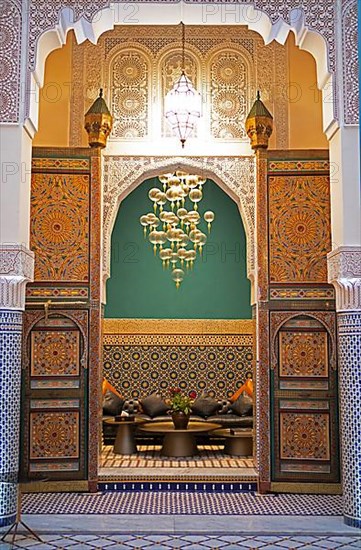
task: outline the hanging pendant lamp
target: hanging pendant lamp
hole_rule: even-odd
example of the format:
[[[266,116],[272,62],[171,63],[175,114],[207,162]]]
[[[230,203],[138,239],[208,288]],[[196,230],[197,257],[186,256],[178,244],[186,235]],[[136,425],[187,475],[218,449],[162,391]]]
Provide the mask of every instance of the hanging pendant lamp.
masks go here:
[[[182,71],[180,77],[175,82],[172,89],[166,94],[165,101],[165,116],[173,131],[179,138],[183,148],[186,140],[195,128],[197,122],[201,115],[201,96],[193,86],[192,81],[185,75],[185,27],[183,22],[181,22],[182,28]]]

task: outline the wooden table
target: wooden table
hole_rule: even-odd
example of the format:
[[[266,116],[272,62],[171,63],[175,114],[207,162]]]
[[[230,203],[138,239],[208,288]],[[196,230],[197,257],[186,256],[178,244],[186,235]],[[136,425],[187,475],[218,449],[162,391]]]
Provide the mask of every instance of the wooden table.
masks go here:
[[[127,420],[121,421],[117,421],[113,418],[107,419],[104,422],[108,424],[115,425],[117,426],[117,432],[113,450],[114,454],[121,454],[128,455],[136,453],[137,449],[135,441],[135,429],[141,425],[146,421],[144,419],[135,417],[133,421]]]
[[[235,429],[236,433],[232,434],[229,429],[218,429],[214,431],[214,435],[225,438],[224,452],[229,455],[234,456],[252,456],[253,452],[253,431],[248,428],[239,428]]]
[[[149,422],[140,427],[139,430],[143,432],[164,435],[163,443],[160,455],[172,457],[177,457],[192,456],[198,454],[198,451],[195,436],[198,434],[215,430],[221,426],[215,423],[190,421],[186,429],[175,429],[173,422],[164,421],[162,422]]]

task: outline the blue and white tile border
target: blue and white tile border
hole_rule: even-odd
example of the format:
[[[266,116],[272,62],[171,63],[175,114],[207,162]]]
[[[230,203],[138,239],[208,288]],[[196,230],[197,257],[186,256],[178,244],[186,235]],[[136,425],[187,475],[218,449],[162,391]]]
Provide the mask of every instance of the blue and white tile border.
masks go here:
[[[342,454],[342,477],[344,501],[344,520],[347,525],[361,528],[361,435],[360,431],[361,421],[361,245],[352,247],[341,247],[331,252],[328,257],[329,282],[335,286],[338,329],[338,354],[340,410],[340,427]]]
[[[33,279],[34,263],[34,254],[23,245],[10,245],[0,244],[0,386],[1,390],[0,397],[0,526],[10,525],[16,521],[18,494],[19,451],[21,378],[23,311],[25,307],[25,292],[26,284]]]
[[[0,404],[0,526],[9,525],[15,521],[17,508],[17,487],[19,463],[20,402],[21,376],[22,316],[23,312],[0,310],[0,385],[1,389]]]

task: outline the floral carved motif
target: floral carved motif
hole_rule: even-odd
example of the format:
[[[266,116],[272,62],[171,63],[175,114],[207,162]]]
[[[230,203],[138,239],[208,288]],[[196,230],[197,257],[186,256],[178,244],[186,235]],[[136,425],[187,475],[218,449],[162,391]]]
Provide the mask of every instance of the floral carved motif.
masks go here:
[[[79,412],[63,412],[32,412],[30,416],[30,459],[43,458],[49,459],[56,458],[79,458]]]
[[[76,175],[70,174],[64,175],[37,173],[32,175],[31,220],[31,247],[35,254],[35,281],[89,281],[88,259],[89,249],[89,175]]]
[[[112,140],[132,139],[147,140],[171,135],[171,131],[162,113],[165,96],[181,73],[182,58],[181,45],[175,34],[178,30],[173,26],[157,26],[152,28],[139,26],[120,26],[100,37],[96,46],[88,42],[73,47],[72,105],[70,131],[70,144],[79,147],[82,142],[83,115],[98,95],[99,88],[103,87],[114,117]],[[277,148],[287,148],[289,140],[287,89],[287,50],[275,42],[265,45],[257,33],[241,27],[230,26],[216,27],[194,26],[187,37],[185,56],[185,72],[205,101],[201,122],[213,138],[219,140],[248,141],[244,128],[245,119],[255,96],[256,89],[260,89],[264,100],[277,119],[277,125],[275,141]],[[160,114],[154,119],[153,115],[157,110],[159,104]]]
[[[149,68],[149,64],[146,58],[141,52],[127,49],[118,54],[112,63],[110,71],[111,77],[110,98],[111,110],[113,117],[113,125],[112,138],[141,138],[147,136],[148,132],[148,96],[147,89]]]
[[[328,413],[292,413],[280,412],[281,459],[330,460],[329,424],[329,417]]]
[[[50,331],[43,330],[39,331],[32,331],[31,336],[31,376],[79,376],[80,337],[80,332],[73,330],[62,331],[56,330]]]
[[[248,113],[248,103],[249,77],[246,65],[242,56],[236,52],[222,51],[215,56],[212,60],[210,68],[211,104],[211,134],[216,138],[246,139],[245,126],[245,120]]]
[[[307,377],[328,377],[328,371],[327,332],[312,332],[280,331],[279,336],[280,372],[280,376]]]
[[[331,248],[329,194],[329,180],[328,176],[313,175],[308,177],[304,176],[269,176],[270,239],[270,283],[301,282],[327,282],[327,269],[326,256]]]

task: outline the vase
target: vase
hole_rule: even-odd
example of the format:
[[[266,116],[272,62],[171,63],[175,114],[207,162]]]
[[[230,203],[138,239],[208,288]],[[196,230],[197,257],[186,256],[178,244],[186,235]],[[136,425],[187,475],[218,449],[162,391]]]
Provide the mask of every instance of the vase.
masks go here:
[[[175,430],[176,429],[185,429],[187,428],[190,416],[189,414],[185,414],[185,413],[181,411],[176,411],[178,412],[172,412],[171,415]]]

